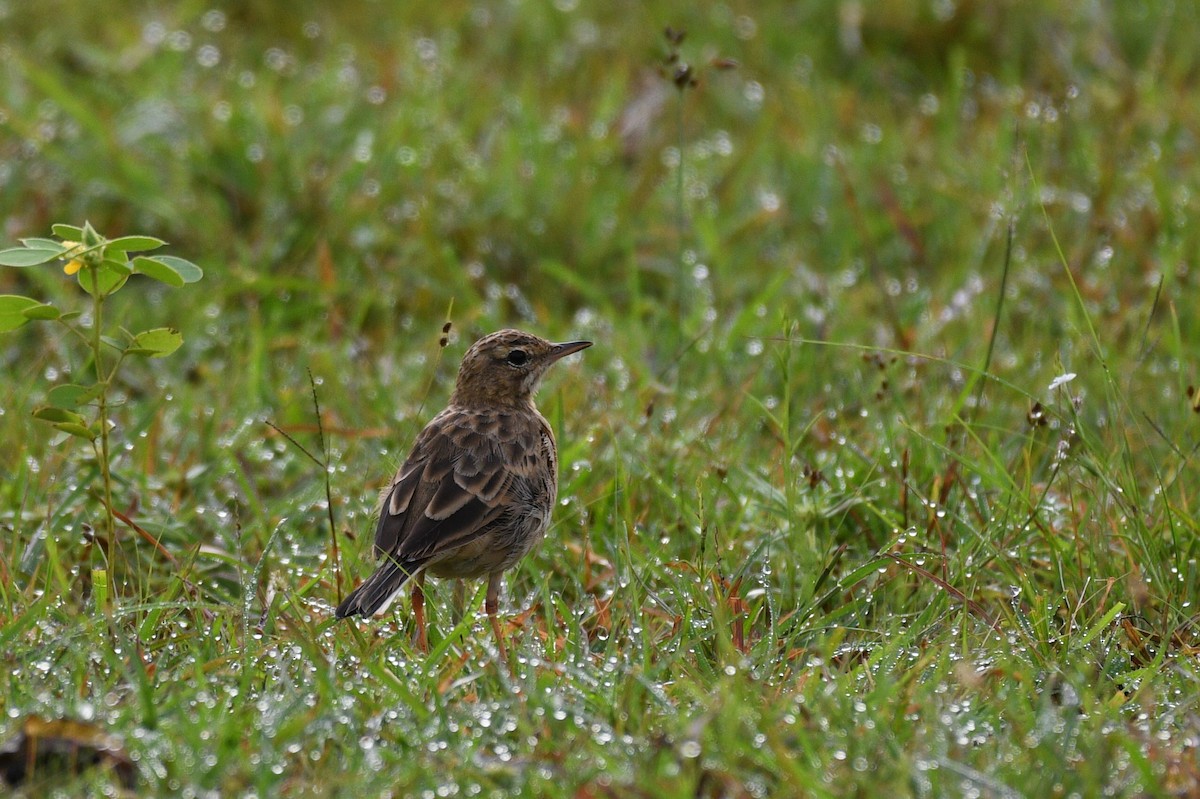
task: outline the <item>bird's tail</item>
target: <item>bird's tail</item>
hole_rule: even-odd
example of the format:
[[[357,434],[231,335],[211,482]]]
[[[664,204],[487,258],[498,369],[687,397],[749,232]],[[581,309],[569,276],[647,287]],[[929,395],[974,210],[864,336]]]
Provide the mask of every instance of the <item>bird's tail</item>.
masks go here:
[[[411,563],[403,563],[387,558],[372,575],[345,598],[335,611],[336,618],[343,618],[354,615],[370,616],[384,613],[402,588],[407,580],[420,570],[420,565]]]

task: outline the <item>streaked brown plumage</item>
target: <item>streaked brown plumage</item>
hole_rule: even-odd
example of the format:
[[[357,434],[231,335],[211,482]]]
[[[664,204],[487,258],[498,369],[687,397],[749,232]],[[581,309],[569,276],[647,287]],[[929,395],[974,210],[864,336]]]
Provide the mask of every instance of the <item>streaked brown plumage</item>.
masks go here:
[[[382,562],[376,571],[336,608],[336,617],[382,615],[409,579],[414,577],[413,602],[420,645],[425,646],[422,584],[425,573],[448,578],[489,577],[485,606],[502,651],[504,646],[496,616],[502,575],[543,539],[557,494],[557,454],[553,431],[534,405],[533,394],[542,375],[556,360],[592,345],[588,340],[555,344],[528,333],[507,328],[476,341],[464,357],[449,405],[424,428],[384,496],[376,531],[375,552]]]

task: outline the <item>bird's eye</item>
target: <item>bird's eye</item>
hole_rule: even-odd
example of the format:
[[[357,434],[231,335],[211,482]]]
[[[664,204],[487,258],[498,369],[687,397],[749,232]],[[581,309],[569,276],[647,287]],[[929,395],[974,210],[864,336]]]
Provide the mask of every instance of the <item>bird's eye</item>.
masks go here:
[[[524,350],[518,349],[514,349],[507,355],[506,360],[510,365],[519,367],[524,365],[528,362],[529,358],[528,354]]]

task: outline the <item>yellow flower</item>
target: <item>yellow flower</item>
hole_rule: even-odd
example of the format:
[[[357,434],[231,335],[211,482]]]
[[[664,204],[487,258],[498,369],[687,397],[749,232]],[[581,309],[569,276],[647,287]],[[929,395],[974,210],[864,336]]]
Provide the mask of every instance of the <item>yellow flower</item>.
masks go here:
[[[77,259],[72,258],[69,262],[64,265],[64,273],[68,275],[73,275],[79,272],[83,265],[83,263]],[[76,242],[63,240],[63,245],[69,248],[63,253],[73,253],[81,249],[81,245]]]

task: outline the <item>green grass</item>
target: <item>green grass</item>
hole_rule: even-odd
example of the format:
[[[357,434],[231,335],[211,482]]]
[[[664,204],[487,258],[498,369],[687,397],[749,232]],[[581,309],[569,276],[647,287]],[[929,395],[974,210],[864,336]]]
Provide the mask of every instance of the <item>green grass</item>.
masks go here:
[[[1197,378],[1200,168],[1195,153],[1198,14],[1187,4],[964,3],[863,5],[858,26],[848,4],[359,4],[355,6],[185,3],[9,3],[0,7],[0,206],[5,242],[47,234],[53,221],[159,236],[206,271],[187,291],[134,283],[114,299],[107,318],[183,330],[183,350],[125,370],[115,432],[116,507],[147,534],[120,526],[107,603],[97,609],[90,580],[104,557],[96,462],[31,419],[48,388],[87,368],[49,327],[27,327],[0,339],[0,733],[11,738],[28,715],[89,720],[123,740],[145,795],[428,796],[1167,796],[1197,791],[1200,420],[1188,395]],[[418,430],[447,399],[458,359],[474,336],[509,324],[597,345],[552,374],[538,402],[560,436],[561,502],[545,545],[505,580],[513,672],[498,661],[474,584],[460,613],[449,585],[430,581],[431,653],[413,652],[407,601],[383,621],[333,624],[332,604],[369,571],[373,503]],[[0,271],[0,291],[78,304],[77,287],[54,268]],[[318,382],[341,562],[334,558],[322,470],[265,422],[319,453],[308,373]],[[665,25],[688,30],[680,52],[701,77],[683,96],[661,76]],[[42,783],[42,792],[118,791],[107,773]],[[621,137],[622,118],[638,99],[654,110],[637,133]],[[437,345],[447,314],[455,326],[448,348]]]

